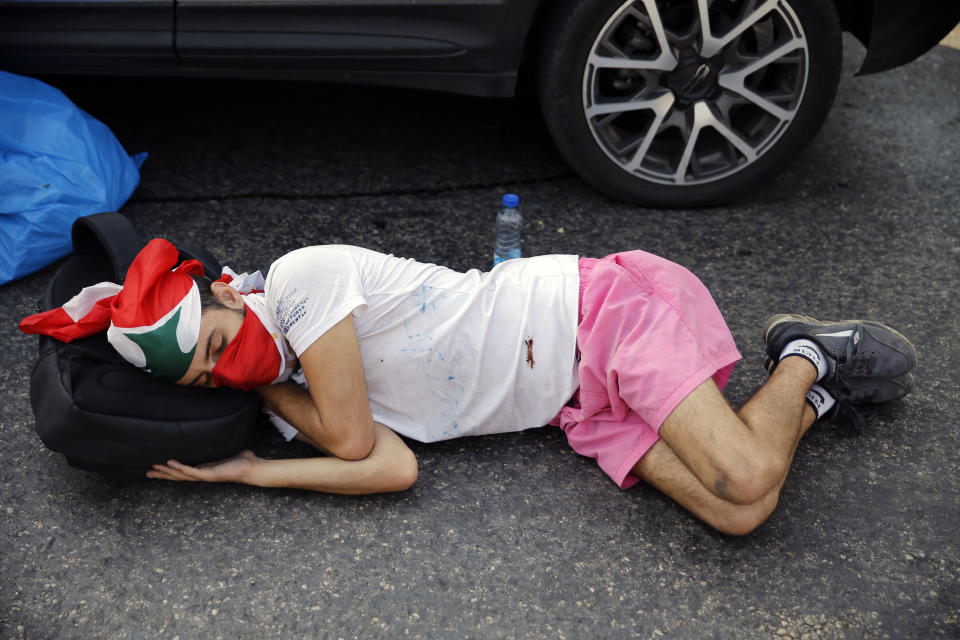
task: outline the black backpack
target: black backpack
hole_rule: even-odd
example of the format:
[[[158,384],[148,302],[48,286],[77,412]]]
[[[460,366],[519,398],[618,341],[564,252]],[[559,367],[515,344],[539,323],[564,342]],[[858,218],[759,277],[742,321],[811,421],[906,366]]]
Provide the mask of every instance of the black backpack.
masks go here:
[[[142,477],[153,464],[175,459],[190,465],[229,457],[251,443],[261,404],[258,395],[235,390],[186,387],[157,379],[125,362],[107,341],[105,332],[66,344],[47,336],[39,336],[39,354],[31,375],[30,396],[38,434],[47,448],[63,454],[74,467],[119,477]],[[71,229],[74,252],[58,270],[46,290],[43,309],[60,307],[84,287],[105,281],[122,283],[132,260],[142,247],[130,222],[119,213],[109,212],[78,218]],[[177,246],[183,259],[199,259],[207,275],[219,277],[220,264],[207,250]]]

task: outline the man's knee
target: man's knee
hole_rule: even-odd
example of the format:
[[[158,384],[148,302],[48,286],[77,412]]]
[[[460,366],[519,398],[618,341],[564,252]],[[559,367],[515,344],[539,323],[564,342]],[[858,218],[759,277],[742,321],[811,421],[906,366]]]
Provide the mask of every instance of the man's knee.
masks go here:
[[[693,472],[708,491],[724,500],[738,504],[751,504],[760,500],[779,484],[786,472],[787,460],[768,447],[761,446],[751,434],[749,426],[732,410],[713,381],[708,380],[693,390],[667,417],[660,429],[661,436]]]
[[[757,452],[745,459],[724,461],[716,466],[713,493],[724,500],[739,505],[752,505],[759,502],[778,487],[785,473],[783,462],[774,457]]]
[[[707,515],[703,520],[710,526],[720,532],[728,535],[741,536],[751,533],[769,518],[777,504],[778,492],[773,492],[759,501],[752,504],[738,505],[730,505]]]

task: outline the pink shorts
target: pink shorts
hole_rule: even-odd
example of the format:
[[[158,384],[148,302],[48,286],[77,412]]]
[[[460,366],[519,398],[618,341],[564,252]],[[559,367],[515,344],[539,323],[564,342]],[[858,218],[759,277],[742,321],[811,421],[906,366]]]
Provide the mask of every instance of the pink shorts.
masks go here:
[[[595,458],[601,468],[624,490],[639,480],[631,469],[659,438],[659,428],[674,408],[694,389],[711,376],[721,389],[726,383],[740,355],[724,319],[705,286],[685,268],[641,250],[610,255],[602,259],[580,258],[580,319],[577,332],[580,389],[552,423],[563,428],[571,447],[582,455]]]

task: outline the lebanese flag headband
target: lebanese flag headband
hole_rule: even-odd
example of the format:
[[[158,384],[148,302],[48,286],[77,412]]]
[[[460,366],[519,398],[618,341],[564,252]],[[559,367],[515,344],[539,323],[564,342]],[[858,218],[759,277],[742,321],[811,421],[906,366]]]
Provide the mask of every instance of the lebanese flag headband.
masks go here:
[[[65,342],[95,334],[106,329],[108,340],[125,360],[153,375],[172,381],[181,379],[191,364],[196,348],[200,331],[201,303],[198,287],[191,276],[203,276],[203,267],[198,260],[188,260],[178,265],[179,252],[174,245],[164,239],[152,239],[132,261],[123,286],[105,282],[84,289],[62,307],[30,316],[21,321],[20,328],[24,333],[48,335]]]
[[[191,276],[203,276],[203,267],[197,260],[188,260],[178,265],[179,252],[175,246],[163,239],[154,239],[134,258],[123,286],[105,282],[86,288],[60,308],[29,316],[20,322],[23,333],[47,335],[67,343],[106,330],[108,340],[125,360],[155,376],[175,382],[183,378],[193,359],[199,338],[202,309],[199,289]],[[288,378],[297,359],[266,312],[261,293],[254,291],[253,286],[259,284],[262,292],[263,277],[258,272],[252,276],[239,276],[225,267],[222,279],[244,295],[247,310],[253,310],[256,317],[244,322],[241,340],[231,340],[231,362],[218,362],[214,376],[217,383],[247,389]],[[248,301],[253,293],[258,299]]]

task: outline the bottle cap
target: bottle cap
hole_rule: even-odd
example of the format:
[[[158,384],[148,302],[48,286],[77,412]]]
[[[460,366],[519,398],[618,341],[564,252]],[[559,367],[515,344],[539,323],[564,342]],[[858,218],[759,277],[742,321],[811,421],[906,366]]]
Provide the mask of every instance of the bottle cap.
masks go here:
[[[518,195],[514,194],[505,194],[502,199],[503,206],[508,207],[517,207],[519,203],[519,199]]]

